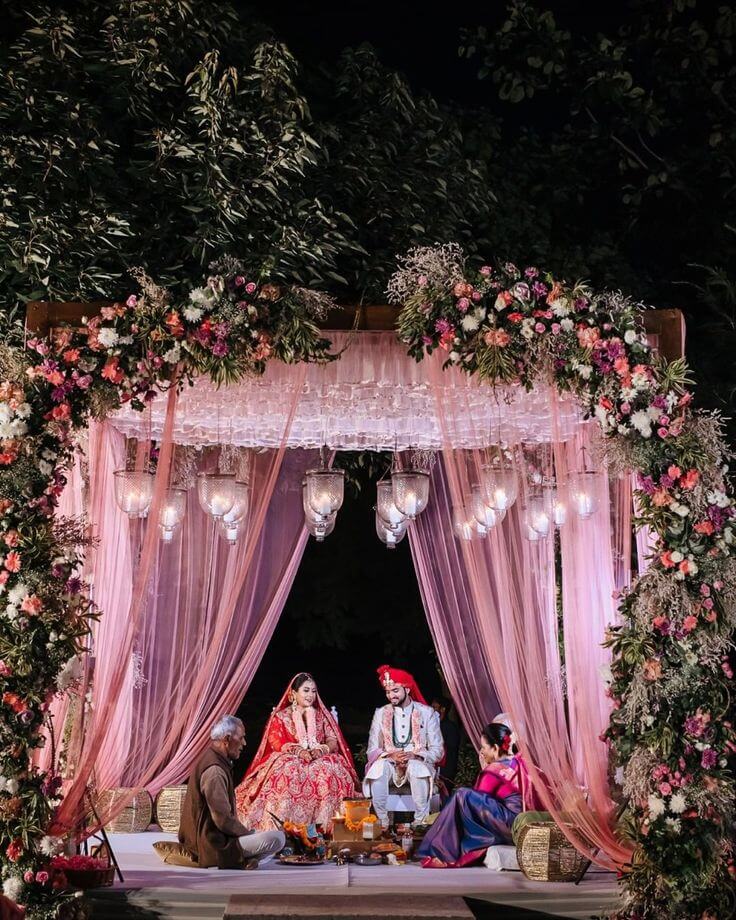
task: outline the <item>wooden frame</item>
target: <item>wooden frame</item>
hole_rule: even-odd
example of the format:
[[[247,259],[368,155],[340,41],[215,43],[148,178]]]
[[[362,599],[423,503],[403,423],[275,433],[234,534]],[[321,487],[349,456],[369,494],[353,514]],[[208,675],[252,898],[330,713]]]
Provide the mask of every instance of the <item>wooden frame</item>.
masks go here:
[[[97,315],[103,306],[110,305],[109,301],[81,302],[46,302],[32,301],[27,304],[26,324],[30,333],[45,335],[55,326],[66,325],[81,325],[82,317]],[[642,321],[647,333],[658,336],[657,346],[659,353],[669,361],[685,356],[685,318],[680,309],[643,310]],[[345,305],[330,315],[328,320],[321,324],[324,328],[346,330],[354,328],[360,331],[387,331],[395,328],[395,322],[400,308],[388,305]]]

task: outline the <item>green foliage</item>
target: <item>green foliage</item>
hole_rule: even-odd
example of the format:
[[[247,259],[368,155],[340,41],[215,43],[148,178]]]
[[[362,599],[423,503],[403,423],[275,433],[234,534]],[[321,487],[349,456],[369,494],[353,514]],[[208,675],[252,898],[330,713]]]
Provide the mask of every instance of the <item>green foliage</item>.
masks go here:
[[[472,252],[476,227],[487,225],[493,201],[481,165],[468,159],[458,121],[426,96],[415,95],[401,78],[382,67],[368,47],[345,52],[333,69],[304,78],[289,50],[260,27],[241,17],[227,0],[114,0],[83,0],[60,10],[37,2],[8,6],[9,40],[0,50],[0,183],[4,190],[0,224],[0,270],[5,308],[30,299],[89,299],[120,296],[127,287],[128,268],[139,265],[175,295],[195,285],[209,262],[230,253],[274,278],[381,299],[394,252],[417,241],[432,242],[435,237],[463,238]]]

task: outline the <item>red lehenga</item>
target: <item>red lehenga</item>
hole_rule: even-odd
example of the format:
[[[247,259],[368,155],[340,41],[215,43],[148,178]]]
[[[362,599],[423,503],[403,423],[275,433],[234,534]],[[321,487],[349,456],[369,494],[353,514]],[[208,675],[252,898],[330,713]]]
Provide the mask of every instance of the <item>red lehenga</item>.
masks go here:
[[[245,826],[254,830],[268,830],[274,828],[271,813],[281,820],[301,824],[317,824],[328,829],[344,798],[354,796],[358,781],[351,754],[335,721],[318,696],[314,706],[313,737],[308,737],[304,718],[300,731],[295,720],[295,712],[288,700],[288,688],[267,725],[257,753],[243,780],[236,790],[236,801],[238,816]],[[321,753],[315,760],[306,760],[301,752],[316,744],[329,748],[329,753]]]

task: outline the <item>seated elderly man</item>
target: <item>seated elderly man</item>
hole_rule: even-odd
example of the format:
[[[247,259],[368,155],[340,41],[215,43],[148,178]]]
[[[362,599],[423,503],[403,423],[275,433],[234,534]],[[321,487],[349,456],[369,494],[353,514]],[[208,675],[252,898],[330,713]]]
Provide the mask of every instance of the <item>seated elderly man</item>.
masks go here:
[[[195,765],[189,778],[183,806],[179,834],[180,843],[200,868],[216,867],[222,869],[255,868],[259,861],[280,851],[285,846],[285,835],[280,831],[252,832],[237,819],[236,813],[232,762],[238,758],[245,744],[245,732],[242,720],[228,714],[217,721],[210,731],[211,744]]]

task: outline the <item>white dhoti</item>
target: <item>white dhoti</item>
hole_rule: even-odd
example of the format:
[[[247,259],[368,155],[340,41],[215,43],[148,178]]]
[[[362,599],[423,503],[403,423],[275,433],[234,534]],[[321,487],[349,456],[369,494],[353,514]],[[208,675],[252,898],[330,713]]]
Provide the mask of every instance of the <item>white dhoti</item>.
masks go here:
[[[398,773],[395,765],[385,758],[379,758],[367,770],[364,781],[364,794],[372,799],[373,808],[381,825],[386,828],[389,824],[388,807],[388,799],[392,785],[399,787],[408,784],[415,805],[414,820],[418,823],[425,823],[429,813],[433,776],[432,772],[425,762],[418,759],[410,760],[403,775]]]

